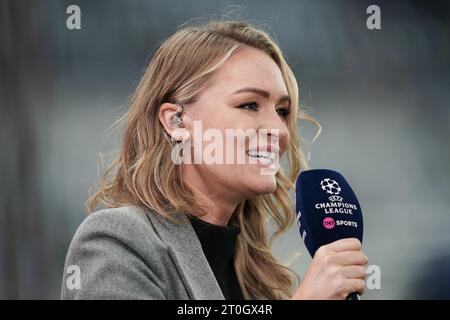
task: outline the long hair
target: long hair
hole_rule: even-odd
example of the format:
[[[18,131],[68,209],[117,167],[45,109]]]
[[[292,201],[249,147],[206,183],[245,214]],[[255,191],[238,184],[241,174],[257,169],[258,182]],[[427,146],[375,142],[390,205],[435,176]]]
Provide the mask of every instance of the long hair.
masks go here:
[[[278,262],[271,252],[270,246],[273,239],[287,229],[295,219],[295,209],[288,192],[296,187],[294,182],[300,171],[308,167],[303,148],[303,141],[297,134],[297,120],[302,119],[314,123],[319,128],[316,137],[320,134],[320,124],[300,107],[298,101],[298,88],[295,76],[287,64],[278,46],[264,30],[242,21],[213,20],[205,23],[181,26],[176,32],[160,45],[150,62],[129,104],[128,112],[119,120],[124,129],[120,152],[103,173],[97,191],[85,202],[89,214],[100,207],[113,208],[132,204],[147,208],[167,217],[177,212],[199,215],[203,211],[196,203],[192,193],[181,180],[181,166],[174,164],[171,158],[172,147],[158,118],[159,106],[165,102],[186,104],[195,101],[196,97],[204,88],[211,77],[242,44],[247,45],[263,51],[275,61],[281,71],[291,99],[291,110],[287,120],[290,142],[286,150],[288,172],[284,174],[281,168],[276,175],[276,190],[271,194],[261,195],[242,201],[237,207],[230,220],[231,224],[238,226],[241,230],[236,242],[235,269],[245,299],[285,299],[290,297],[298,279],[295,273]],[[266,219],[272,219],[278,228],[269,240],[266,228]]]

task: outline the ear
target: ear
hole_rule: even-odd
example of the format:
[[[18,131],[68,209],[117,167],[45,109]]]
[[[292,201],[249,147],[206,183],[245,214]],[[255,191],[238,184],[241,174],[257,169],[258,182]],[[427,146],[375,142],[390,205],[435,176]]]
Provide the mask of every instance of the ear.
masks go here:
[[[173,119],[180,110],[180,107],[175,104],[169,103],[163,103],[160,107],[158,115],[159,120],[162,125],[167,133],[172,136],[173,131],[177,128],[171,124],[171,119]]]

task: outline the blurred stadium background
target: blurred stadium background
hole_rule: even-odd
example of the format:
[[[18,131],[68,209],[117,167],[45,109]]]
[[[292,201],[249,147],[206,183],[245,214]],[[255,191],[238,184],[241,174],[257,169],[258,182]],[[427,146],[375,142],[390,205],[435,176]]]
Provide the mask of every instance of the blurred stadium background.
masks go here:
[[[66,250],[77,227],[85,216],[84,202],[99,173],[99,152],[109,153],[117,148],[118,134],[110,134],[109,127],[125,110],[127,101],[138,82],[146,63],[158,44],[173,33],[176,27],[192,18],[217,16],[236,5],[242,19],[262,23],[280,45],[295,73],[300,87],[301,101],[324,127],[318,140],[310,147],[312,168],[331,168],[342,172],[353,186],[363,207],[365,226],[364,249],[372,264],[381,267],[381,290],[367,290],[364,299],[450,298],[450,36],[450,1],[367,1],[363,0],[277,1],[132,1],[0,0],[0,173],[0,299],[58,299]],[[274,253],[302,276],[311,261],[294,224],[290,231],[274,244]],[[72,3],[81,7],[81,30],[70,31],[66,27],[66,9]],[[366,9],[371,3],[381,7],[381,30],[368,30]],[[311,142],[315,128],[302,124],[299,129],[303,137]]]

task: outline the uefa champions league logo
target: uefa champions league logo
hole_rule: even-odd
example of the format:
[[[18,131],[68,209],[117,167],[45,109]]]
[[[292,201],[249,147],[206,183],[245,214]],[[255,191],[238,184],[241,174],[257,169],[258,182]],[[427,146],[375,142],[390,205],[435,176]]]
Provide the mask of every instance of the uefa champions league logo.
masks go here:
[[[331,195],[328,199],[333,202],[336,201],[342,202],[343,198],[337,195],[341,193],[341,188],[339,185],[336,181],[329,178],[326,178],[321,181],[320,185],[322,190]]]
[[[338,195],[341,191],[341,189],[339,185],[336,181],[329,178],[326,178],[321,181],[321,187],[325,192],[330,194],[333,195]]]

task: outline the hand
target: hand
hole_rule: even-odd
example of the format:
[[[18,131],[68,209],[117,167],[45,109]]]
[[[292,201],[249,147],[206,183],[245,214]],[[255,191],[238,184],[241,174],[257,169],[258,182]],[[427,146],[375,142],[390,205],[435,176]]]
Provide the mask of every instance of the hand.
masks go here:
[[[340,299],[344,300],[349,294],[354,292],[363,293],[365,287],[366,267],[368,259],[361,250],[361,242],[355,238],[350,238],[346,239],[342,239],[320,247],[316,252],[303,280],[294,294],[291,299],[295,300],[308,299],[306,300],[321,299]]]

